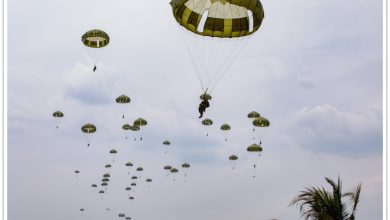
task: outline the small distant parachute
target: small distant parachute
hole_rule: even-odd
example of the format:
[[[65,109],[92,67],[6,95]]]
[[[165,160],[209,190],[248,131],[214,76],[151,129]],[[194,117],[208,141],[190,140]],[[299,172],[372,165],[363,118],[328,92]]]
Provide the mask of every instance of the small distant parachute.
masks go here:
[[[52,114],[53,116],[56,120],[56,128],[59,128],[60,119],[65,116],[64,115],[61,111],[57,111]]]
[[[130,168],[134,165],[130,162],[128,162],[125,164],[125,166]],[[128,176],[130,173],[130,171],[128,171]]]
[[[270,125],[270,123],[268,119],[264,117],[259,117],[253,120],[253,125],[257,127],[269,127]]]
[[[109,184],[107,182],[103,182],[102,181],[101,186],[107,186]]]
[[[124,219],[128,220],[131,220],[131,217],[127,217]]]
[[[260,114],[258,112],[254,111],[250,112],[249,112],[247,116],[248,118],[253,119],[261,117],[260,116]]]
[[[96,184],[92,184],[91,187],[96,188],[97,188],[97,185]]]
[[[109,44],[110,40],[108,34],[101,30],[95,29],[88,31],[82,35],[81,39],[84,45],[86,46],[88,55],[90,56],[93,61],[94,67],[93,71],[97,70],[96,69],[96,65],[101,54],[101,49],[98,49],[105,47]]]
[[[100,190],[99,193],[102,194],[104,193],[104,190]]]
[[[172,143],[168,140],[165,140],[163,143],[163,145],[168,146],[171,144]],[[169,147],[165,148],[167,149],[164,149],[164,152],[165,154],[169,152],[168,151]]]
[[[89,136],[94,133],[97,131],[95,130],[97,130],[95,125],[88,123],[84,125],[81,128],[82,132],[87,135],[86,136],[88,142],[87,146],[91,146],[90,145],[89,141],[90,142]]]
[[[254,158],[252,159],[253,161],[253,166],[255,170],[256,167],[256,163],[258,159],[261,155],[260,153],[261,153],[263,149],[262,148],[260,145],[254,143],[247,147],[247,151],[252,154]],[[255,178],[255,175],[252,176]]]
[[[113,149],[112,148],[109,152],[111,156],[112,155],[113,162],[115,162],[115,155],[117,154],[117,150]]]
[[[132,196],[129,197],[130,200],[134,200],[134,197]]]
[[[137,179],[139,178],[136,176],[133,176],[130,178],[134,180]]]
[[[111,164],[107,164],[106,166],[105,164],[105,168],[111,168]]]
[[[122,128],[125,132],[125,139],[129,138],[127,137],[127,133],[130,129],[131,131],[131,125],[129,124],[124,124],[122,127]]]
[[[139,171],[143,171],[143,168],[141,167],[139,167],[135,170]]]
[[[121,217],[125,217],[125,214],[121,213],[117,216]]]
[[[110,174],[106,173],[103,175],[103,177],[108,178],[110,177]]]
[[[173,179],[175,182],[175,174],[179,173],[178,172],[178,169],[176,168],[172,168],[170,171],[171,174],[173,174]]]
[[[225,123],[226,124],[221,125],[220,129],[223,131],[229,131],[231,129],[230,125]],[[225,135],[225,141],[227,141],[227,137]]]
[[[166,172],[166,176],[168,176],[170,172],[170,171],[172,168],[173,167],[169,165],[165,165],[163,168]]]
[[[230,155],[232,156],[229,156],[229,160],[232,161],[233,165],[232,169],[234,170],[236,165],[236,161],[238,160],[238,156],[234,155]]]
[[[136,183],[134,182],[130,184],[132,185],[130,186],[136,186]]]
[[[254,127],[255,126],[259,128],[258,130],[257,128],[257,135],[259,135],[260,143],[261,145],[262,138],[263,138],[265,134],[268,129],[264,130],[264,129],[269,127],[270,125],[270,123],[268,119],[264,117],[259,117],[255,119],[254,119],[252,123]]]
[[[131,189],[131,187],[126,187],[125,189],[126,191],[130,191]]]
[[[82,209],[81,207],[80,211],[84,211],[83,207]]]
[[[130,130],[135,131],[139,131],[140,130],[140,126],[134,125],[133,124],[130,128]],[[136,140],[136,138],[133,139]],[[141,138],[142,138],[142,137],[141,136]]]
[[[146,120],[142,118],[140,118],[136,119],[133,123],[133,125],[139,126],[143,126],[147,125],[147,121]]]
[[[187,174],[187,170],[190,168],[190,164],[188,163],[184,163],[183,162],[182,167],[186,178]]]
[[[202,119],[202,124],[205,126],[209,127],[210,126],[214,123],[213,122],[211,119],[207,118],[203,120]],[[208,130],[206,136],[208,136],[208,132],[209,134]]]
[[[102,182],[109,182],[109,178],[104,178],[103,177]]]
[[[146,120],[142,118],[140,118],[136,119],[133,123],[133,126],[139,126],[137,127],[145,126],[147,125],[147,121]],[[141,134],[140,140],[142,141],[142,136]]]
[[[73,171],[77,174],[80,173],[79,170],[77,170]]]
[[[146,181],[147,183],[147,187],[150,188],[151,186],[152,179],[151,178],[147,178]]]
[[[125,117],[125,108],[124,104],[129,104],[131,100],[128,96],[124,95],[121,95],[119,96],[115,99],[116,103],[121,104],[118,106],[120,106],[122,114],[122,119],[126,118]]]

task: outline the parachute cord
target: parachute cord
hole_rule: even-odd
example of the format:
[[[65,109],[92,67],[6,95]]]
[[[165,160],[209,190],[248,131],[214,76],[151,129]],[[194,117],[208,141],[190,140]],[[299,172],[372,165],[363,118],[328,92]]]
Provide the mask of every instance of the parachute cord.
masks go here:
[[[229,68],[232,64],[235,59],[237,58],[240,53],[240,52],[246,45],[249,41],[250,40],[246,40],[242,39],[239,43],[239,47],[230,59],[229,61],[230,61],[221,72],[221,73],[217,79],[210,87],[210,92],[213,91],[217,84],[222,78],[226,73]],[[252,36],[250,35],[245,37],[251,39]]]
[[[200,71],[198,65],[199,64],[194,62],[196,62],[196,58],[194,54],[194,49],[190,46],[195,44],[193,44],[188,42],[189,39],[186,39],[189,37],[185,36],[189,34],[187,33],[185,33],[184,27],[183,27],[179,25],[179,31],[184,41],[187,51],[190,55],[190,58],[191,62],[195,69],[196,75],[197,78],[199,83],[201,86],[202,90],[204,89],[203,86],[200,75]]]

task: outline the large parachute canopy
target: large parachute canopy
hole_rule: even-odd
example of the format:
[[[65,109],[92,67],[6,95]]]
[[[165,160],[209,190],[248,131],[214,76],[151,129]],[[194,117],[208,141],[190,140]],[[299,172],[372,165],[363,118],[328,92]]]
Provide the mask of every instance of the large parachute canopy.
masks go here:
[[[125,104],[130,103],[131,99],[127,96],[125,95],[121,95],[116,98],[116,103],[123,104]]]
[[[260,117],[260,114],[258,112],[254,111],[250,112],[249,112],[247,116],[248,118],[252,118],[251,119]]]
[[[57,111],[53,113],[53,117],[59,117],[60,118],[64,116],[64,115],[61,111]]]
[[[203,125],[207,126],[211,126],[213,123],[214,122],[210,119],[207,118],[203,120],[202,123]]]
[[[82,132],[87,133],[92,133],[96,132],[96,128],[95,125],[89,123],[84,125],[81,127]]]
[[[193,64],[197,73],[198,80],[201,86],[202,91],[211,93],[214,88],[226,72],[248,40],[248,36],[256,32],[261,25],[264,15],[263,7],[259,0],[171,0],[172,11],[177,23],[181,27],[180,29],[185,42]]]
[[[133,123],[133,125],[138,126],[143,126],[147,125],[147,121],[146,120],[142,118],[140,118],[136,119]]]
[[[247,147],[247,149],[248,152],[260,152],[262,151],[262,147],[260,145],[256,144],[253,144]]]

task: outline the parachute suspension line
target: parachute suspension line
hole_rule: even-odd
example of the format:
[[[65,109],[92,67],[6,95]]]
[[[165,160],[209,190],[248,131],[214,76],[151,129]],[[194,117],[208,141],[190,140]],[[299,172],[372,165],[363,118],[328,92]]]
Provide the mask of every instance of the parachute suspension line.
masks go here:
[[[185,42],[186,48],[189,54],[190,54],[190,58],[191,62],[195,69],[196,74],[198,81],[201,86],[202,90],[204,89],[203,86],[200,75],[201,70],[199,68],[199,58],[195,57],[195,54],[194,43],[188,41],[191,41],[191,36],[187,36],[191,33],[186,33],[186,32],[185,28],[180,25],[179,26],[180,32],[182,37]]]
[[[217,84],[222,78],[233,63],[234,59],[235,61],[236,59],[240,53],[241,50],[245,47],[252,37],[250,34],[249,36],[241,37],[237,39],[231,39],[233,40],[237,40],[238,42],[238,48],[231,48],[231,50],[234,49],[232,50],[236,49],[233,54],[232,52],[230,55],[229,60],[225,66],[223,68],[219,75],[214,82],[210,87],[210,93],[213,91]],[[244,38],[248,38],[249,39],[244,39]],[[243,39],[240,39],[241,38]]]

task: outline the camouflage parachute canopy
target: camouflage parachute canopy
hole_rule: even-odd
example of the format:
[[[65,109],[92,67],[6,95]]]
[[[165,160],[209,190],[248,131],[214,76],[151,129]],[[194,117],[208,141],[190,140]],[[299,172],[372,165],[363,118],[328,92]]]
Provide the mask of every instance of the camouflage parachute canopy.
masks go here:
[[[125,217],[125,214],[121,213],[117,216],[121,217]]]
[[[211,126],[213,123],[214,122],[210,119],[207,118],[203,120],[202,123],[203,125],[207,126]]]
[[[152,179],[148,178],[147,180],[146,178],[146,182],[152,182]]]
[[[170,141],[166,140],[162,143],[165,145],[170,145],[172,143]]]
[[[143,171],[143,168],[141,167],[139,167],[135,170],[139,171]]]
[[[90,185],[95,188],[98,186],[95,184]]]
[[[130,127],[130,130],[135,131],[139,131],[140,129],[141,128],[137,125],[134,125]]]
[[[107,46],[110,40],[108,34],[107,35],[104,31],[96,29],[95,29],[88,31],[82,35],[82,41],[85,46],[93,48],[101,48]]]
[[[130,186],[136,186],[136,183],[134,182],[130,184],[132,185]]]
[[[80,211],[84,211],[83,207],[82,209],[81,207]]]
[[[229,155],[229,160],[237,160],[238,158],[239,157],[235,155],[231,155],[230,157]]]
[[[64,115],[61,111],[57,111],[53,113],[53,117],[63,117]]]
[[[84,125],[81,127],[82,132],[87,133],[92,133],[96,132],[96,128],[95,125],[88,123]]]
[[[169,165],[167,165],[163,167],[165,168],[163,169],[167,170],[171,170],[173,168]]]
[[[99,193],[101,193],[101,194],[105,192],[102,190],[100,190]]]
[[[103,177],[102,182],[109,182],[109,178],[104,178]]]
[[[248,113],[247,117],[250,118],[256,118],[260,117],[260,114],[258,112],[254,111],[253,111],[249,113]]]
[[[105,168],[110,168],[111,166],[112,165],[109,164],[105,165]]]
[[[128,162],[124,165],[126,166],[130,166],[130,167],[134,165],[130,162]]]
[[[173,168],[169,171],[172,173],[177,173],[178,171],[178,169],[177,168]]]
[[[138,179],[138,177],[136,176],[132,176],[131,179]]]
[[[80,173],[79,170],[77,170],[73,171],[77,174]]]
[[[134,197],[132,196],[129,197],[130,200],[134,200]]]
[[[262,147],[260,145],[256,144],[251,144],[253,145],[248,146],[247,151],[250,152],[260,152],[262,151]]]
[[[127,217],[124,219],[128,220],[131,220],[131,217]]]
[[[171,3],[174,17],[179,24],[188,30],[198,35],[223,38],[230,38],[247,36],[257,31],[261,25],[264,15],[263,7],[259,0],[171,0],[170,5]],[[203,23],[200,21],[206,21]]]
[[[226,131],[231,129],[231,128],[229,124],[223,124],[220,128],[221,130]]]
[[[270,123],[269,120],[264,117],[260,117],[255,119],[254,118],[253,124],[254,126],[259,127],[269,127]]]
[[[129,124],[124,124],[122,127],[123,130],[130,130],[131,129],[131,125]]]
[[[131,187],[126,187],[125,190],[127,191],[131,190]]]
[[[208,99],[206,100],[211,100],[212,98],[212,96],[206,93],[203,93],[200,97],[201,100]]]
[[[182,168],[190,168],[190,164],[188,163],[183,163],[182,166]]]
[[[111,154],[116,154],[118,152],[114,149],[113,149],[108,152]]]
[[[147,125],[147,121],[146,120],[142,118],[140,118],[136,119],[133,123],[133,125],[140,126],[142,126]]]
[[[108,178],[110,177],[110,174],[106,173],[103,175],[103,177]]]
[[[103,182],[102,184],[101,182],[101,186],[107,186],[109,184],[107,182]]]
[[[125,104],[130,103],[131,99],[127,96],[125,95],[121,95],[116,98],[116,103],[123,104]]]

